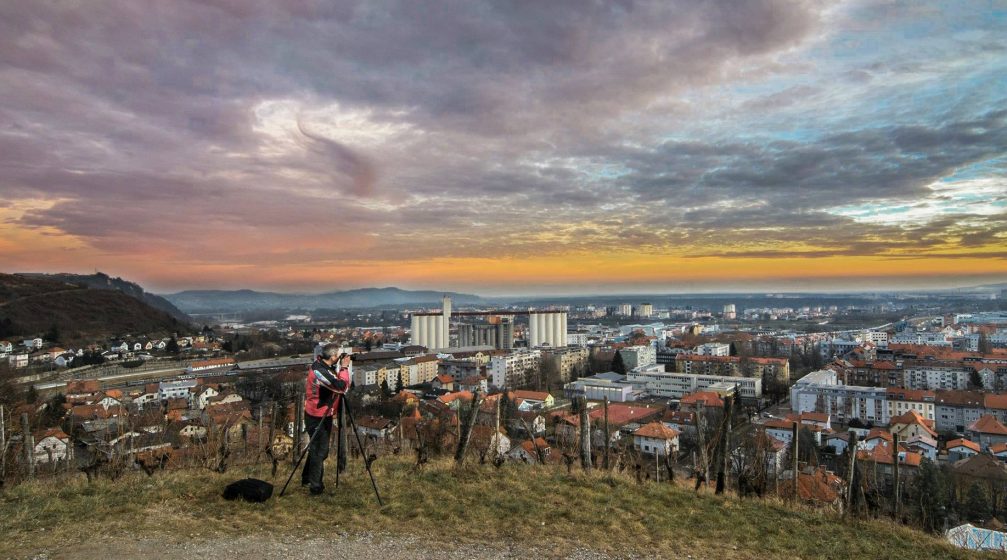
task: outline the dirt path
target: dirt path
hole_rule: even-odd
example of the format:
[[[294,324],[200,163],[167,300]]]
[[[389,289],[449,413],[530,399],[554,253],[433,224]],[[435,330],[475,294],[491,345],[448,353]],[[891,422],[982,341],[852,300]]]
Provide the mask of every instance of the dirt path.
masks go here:
[[[527,546],[516,543],[469,544],[463,545],[426,542],[414,537],[364,534],[360,535],[347,535],[343,534],[325,538],[292,536],[198,537],[188,540],[178,536],[163,540],[148,537],[134,538],[97,536],[86,544],[70,548],[56,545],[14,557],[38,560],[76,559],[81,560],[104,560],[137,558],[220,560],[259,560],[292,559],[315,560],[319,558],[355,560],[417,560],[434,558],[447,560],[481,558],[493,559],[564,558],[579,560],[601,560],[617,558],[641,558],[637,556],[615,556],[585,549],[562,551]]]

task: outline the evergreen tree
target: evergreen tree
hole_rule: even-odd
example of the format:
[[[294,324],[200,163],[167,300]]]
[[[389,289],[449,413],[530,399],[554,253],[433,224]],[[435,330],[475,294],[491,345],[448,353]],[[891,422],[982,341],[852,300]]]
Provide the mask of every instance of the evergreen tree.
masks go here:
[[[979,389],[983,389],[983,385],[981,377],[977,369],[970,369],[970,382],[973,388]]]
[[[172,337],[166,345],[166,352],[173,354],[179,353],[180,349],[176,338]]]
[[[39,395],[34,385],[29,385],[29,386],[25,393],[25,399],[24,399],[27,404],[33,404],[37,403]]]
[[[926,530],[934,532],[942,529],[944,521],[945,509],[947,505],[947,492],[948,484],[944,474],[936,465],[927,458],[923,458],[916,477],[911,484],[913,501],[917,504],[917,513],[921,526]]]
[[[612,363],[611,367],[612,371],[618,373],[622,375],[626,375],[626,367],[623,360],[621,352],[616,351]]]
[[[986,491],[978,482],[974,482],[969,488],[964,505],[963,513],[965,517],[974,522],[983,522],[992,518],[992,509],[989,497]]]
[[[381,395],[383,400],[387,400],[391,398],[392,394],[387,379],[383,379],[380,385]]]

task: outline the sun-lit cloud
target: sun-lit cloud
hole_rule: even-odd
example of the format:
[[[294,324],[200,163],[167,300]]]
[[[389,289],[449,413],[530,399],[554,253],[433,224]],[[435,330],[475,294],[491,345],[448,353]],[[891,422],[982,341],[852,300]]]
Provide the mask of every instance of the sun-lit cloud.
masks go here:
[[[496,293],[753,287],[912,286],[1006,277],[1007,15],[986,1],[907,3],[820,0],[544,2],[523,3],[406,1],[135,3],[107,0],[84,4],[31,2],[0,4],[0,270],[107,270],[164,291],[205,285],[295,290],[390,284]]]

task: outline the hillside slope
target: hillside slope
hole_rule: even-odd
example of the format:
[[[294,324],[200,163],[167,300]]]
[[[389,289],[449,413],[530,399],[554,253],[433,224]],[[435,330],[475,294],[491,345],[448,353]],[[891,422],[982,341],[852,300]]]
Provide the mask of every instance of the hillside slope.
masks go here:
[[[65,342],[131,334],[169,334],[187,328],[186,324],[171,316],[119,291],[90,289],[49,279],[0,274],[0,325],[3,331],[0,337],[35,336],[47,333],[54,325],[60,334],[60,342]]]
[[[228,482],[249,476],[270,479],[267,466],[247,467],[222,474],[201,470],[129,475],[115,482],[101,480],[88,486],[82,474],[56,485],[42,481],[12,487],[0,495],[0,555],[75,557],[76,547],[86,543],[87,557],[126,557],[138,542],[156,542],[189,558],[198,549],[200,558],[265,557],[236,544],[252,538],[263,551],[312,545],[342,557],[340,545],[347,539],[391,540],[390,549],[377,542],[365,557],[391,558],[404,541],[415,550],[468,550],[468,557],[650,556],[676,558],[756,559],[941,558],[992,558],[959,550],[930,535],[882,521],[846,522],[834,514],[801,508],[794,509],[780,502],[720,496],[668,484],[636,483],[626,475],[567,475],[565,469],[549,466],[506,465],[501,468],[474,465],[458,472],[445,461],[437,461],[418,472],[406,458],[386,457],[375,462],[375,474],[386,505],[379,510],[361,462],[352,460],[337,489],[330,471],[327,494],[313,499],[294,481],[286,496],[260,504],[223,501],[219,493]],[[290,464],[283,464],[274,482],[281,486]]]
[[[53,274],[23,274],[22,276],[79,285],[86,288],[106,290],[116,290],[143,302],[152,307],[169,314],[180,321],[187,322],[191,320],[188,316],[164,298],[145,291],[141,286],[118,277],[113,278],[106,274],[98,272],[94,274],[86,275],[65,273]]]

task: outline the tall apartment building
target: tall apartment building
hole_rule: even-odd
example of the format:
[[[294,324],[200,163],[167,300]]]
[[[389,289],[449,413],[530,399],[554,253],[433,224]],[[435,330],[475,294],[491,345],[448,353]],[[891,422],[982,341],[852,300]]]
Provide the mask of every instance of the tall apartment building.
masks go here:
[[[504,355],[491,357],[488,370],[491,382],[497,388],[517,389],[531,386],[539,375],[541,364],[541,351],[537,349],[519,349]]]
[[[619,349],[618,351],[621,356],[627,372],[634,368],[649,366],[657,363],[657,356],[656,349],[650,344],[645,346],[635,346]]]
[[[743,367],[746,376],[751,377],[759,377],[763,379],[764,384],[773,383],[789,385],[790,377],[789,358],[761,357],[752,357],[744,360]]]
[[[965,390],[969,388],[971,369],[959,363],[929,363],[925,361],[911,361],[905,363],[903,370],[903,379],[902,386],[911,389],[936,390]]]
[[[835,371],[826,369],[810,373],[796,382],[791,388],[791,408],[795,413],[818,412],[830,414],[839,422],[846,423],[854,419],[875,424],[888,424],[887,388],[841,385]]]
[[[635,315],[639,317],[643,317],[648,318],[653,316],[653,308],[652,304],[648,303],[642,303],[638,306],[637,306]]]
[[[731,376],[741,376],[742,372],[741,367],[741,360],[739,357],[723,356],[699,355],[693,354],[681,354],[676,356],[675,365],[676,372],[682,373],[712,375]]]
[[[541,358],[542,362],[551,361],[558,371],[560,379],[565,383],[572,379],[576,376],[580,376],[589,371],[589,366],[588,362],[589,352],[588,348],[577,346],[569,346],[560,348],[545,348],[541,349]]]
[[[622,316],[632,316],[632,304],[619,304],[616,311],[616,314]]]
[[[722,314],[724,319],[729,320],[733,320],[737,318],[736,308],[734,304],[728,304],[723,306],[723,312]]]

